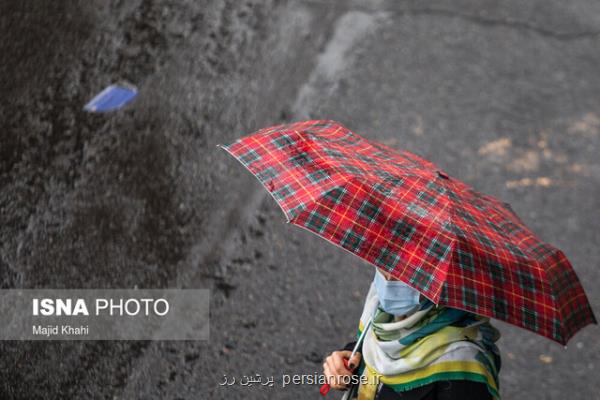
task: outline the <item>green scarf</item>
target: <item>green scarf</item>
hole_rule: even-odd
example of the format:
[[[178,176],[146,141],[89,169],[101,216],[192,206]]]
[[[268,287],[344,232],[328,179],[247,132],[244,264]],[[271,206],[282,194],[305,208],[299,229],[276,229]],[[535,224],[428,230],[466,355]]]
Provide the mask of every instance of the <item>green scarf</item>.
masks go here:
[[[366,334],[362,346],[363,357],[359,370],[361,377],[358,393],[358,400],[373,400],[380,383],[386,384],[398,392],[406,391],[432,382],[455,379],[468,380],[485,383],[495,399],[499,399],[498,374],[500,367],[500,357],[495,343],[500,337],[499,331],[489,323],[489,319],[456,309],[436,306],[428,300],[421,303],[420,309],[402,320],[396,321],[393,316],[382,311],[373,284],[367,296],[359,324],[359,336],[372,315],[374,316],[372,327]]]

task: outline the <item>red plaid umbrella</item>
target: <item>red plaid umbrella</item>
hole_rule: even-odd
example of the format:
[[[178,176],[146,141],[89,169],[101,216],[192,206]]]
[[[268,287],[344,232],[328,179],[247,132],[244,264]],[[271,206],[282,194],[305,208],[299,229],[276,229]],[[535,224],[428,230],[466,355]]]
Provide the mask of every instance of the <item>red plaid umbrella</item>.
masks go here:
[[[435,303],[498,319],[525,328],[563,344],[581,328],[591,323],[597,323],[581,284],[563,252],[536,237],[505,202],[476,191],[468,185],[451,177],[434,164],[408,151],[396,150],[374,141],[369,141],[336,122],[329,120],[312,120],[265,128],[222,147],[254,174],[274,198],[285,214],[288,222],[309,230],[384,270],[416,289]]]

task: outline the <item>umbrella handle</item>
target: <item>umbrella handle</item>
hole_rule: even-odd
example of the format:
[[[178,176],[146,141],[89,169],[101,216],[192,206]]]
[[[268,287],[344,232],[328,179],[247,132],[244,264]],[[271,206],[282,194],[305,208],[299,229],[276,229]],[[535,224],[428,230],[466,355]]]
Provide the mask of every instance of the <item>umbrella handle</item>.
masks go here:
[[[326,383],[321,386],[320,391],[321,395],[324,396],[328,393],[331,387],[329,383]],[[349,360],[345,358],[343,358],[343,362],[345,367],[348,371],[352,371],[348,366],[348,362]]]

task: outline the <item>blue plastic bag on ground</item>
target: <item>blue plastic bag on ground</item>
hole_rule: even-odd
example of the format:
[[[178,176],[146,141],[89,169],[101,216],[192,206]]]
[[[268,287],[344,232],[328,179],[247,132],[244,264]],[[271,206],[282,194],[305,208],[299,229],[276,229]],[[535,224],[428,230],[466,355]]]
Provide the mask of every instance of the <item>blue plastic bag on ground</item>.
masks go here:
[[[132,100],[137,96],[137,89],[132,85],[118,85],[114,84],[107,87],[84,106],[84,110],[91,112],[105,112],[115,110],[121,108]]]

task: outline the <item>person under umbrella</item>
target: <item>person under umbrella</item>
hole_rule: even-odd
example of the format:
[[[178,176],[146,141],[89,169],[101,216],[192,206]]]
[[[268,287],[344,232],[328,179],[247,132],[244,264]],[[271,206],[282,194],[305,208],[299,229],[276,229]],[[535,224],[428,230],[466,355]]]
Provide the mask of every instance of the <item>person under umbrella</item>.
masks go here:
[[[333,389],[348,390],[345,399],[357,394],[359,400],[392,400],[396,399],[429,400],[474,399],[478,400],[499,399],[498,378],[501,362],[499,352],[495,343],[500,337],[499,331],[489,323],[489,319],[461,310],[436,305],[412,288],[385,271],[377,269],[367,295],[359,326],[359,333],[363,332],[369,318],[373,317],[371,328],[365,335],[362,350],[350,358],[355,342],[348,343],[345,348],[331,353],[323,362],[323,372]],[[357,374],[361,377],[355,380],[359,385],[349,385],[352,374]]]
[[[488,323],[491,317],[523,328],[564,345],[580,329],[597,321],[581,284],[566,255],[560,250],[537,237],[506,202],[481,192],[448,174],[432,162],[406,150],[394,149],[373,140],[368,140],[334,120],[309,120],[267,127],[221,147],[243,164],[274,198],[286,216],[286,222],[307,230],[372,264],[378,271],[368,293],[359,325],[360,358],[344,360],[348,353],[333,353],[326,363],[330,379],[346,375],[345,363],[353,364],[361,378],[359,385],[352,385],[360,400],[369,400],[396,393],[404,399],[499,398],[497,378],[501,363],[495,343],[499,337],[499,332]],[[347,391],[345,397],[352,398],[354,391]],[[334,387],[341,388],[340,383],[332,380]],[[325,384],[320,393],[326,394],[328,389]]]

